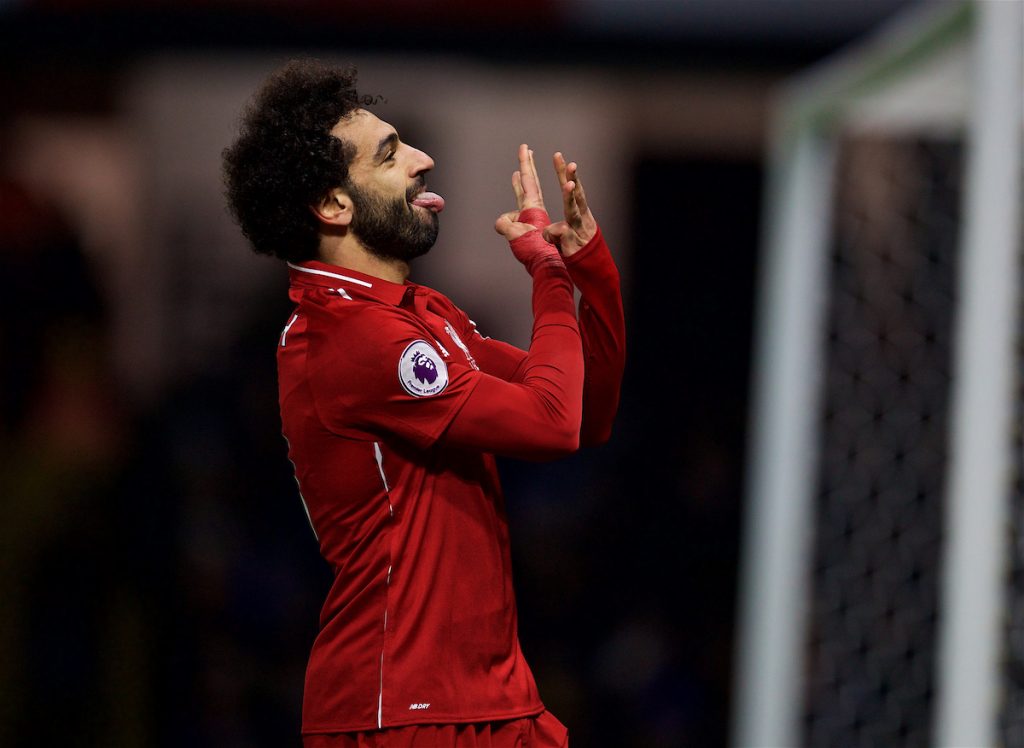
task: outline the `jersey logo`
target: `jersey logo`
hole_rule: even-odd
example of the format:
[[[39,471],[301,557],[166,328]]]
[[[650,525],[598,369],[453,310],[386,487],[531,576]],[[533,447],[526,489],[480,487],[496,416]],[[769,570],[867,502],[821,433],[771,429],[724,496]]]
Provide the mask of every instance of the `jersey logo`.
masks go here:
[[[445,319],[445,330],[452,339],[455,344],[462,350],[473,369],[478,370],[480,369],[468,348],[449,322]]]
[[[424,710],[430,708],[430,703],[414,703],[410,705],[409,710]]]
[[[423,340],[416,340],[408,345],[402,353],[398,367],[398,374],[401,385],[407,393],[416,397],[424,397],[436,395],[445,389],[449,381],[447,367],[443,359],[431,345]]]

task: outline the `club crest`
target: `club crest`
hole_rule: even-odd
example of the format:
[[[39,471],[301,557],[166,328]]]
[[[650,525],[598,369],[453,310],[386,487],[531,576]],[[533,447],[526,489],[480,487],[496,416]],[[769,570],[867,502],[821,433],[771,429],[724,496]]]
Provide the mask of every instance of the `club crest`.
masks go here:
[[[401,385],[411,396],[422,397],[436,395],[444,390],[448,383],[448,372],[444,360],[430,344],[423,340],[418,340],[409,344],[404,350],[399,362],[398,373]]]

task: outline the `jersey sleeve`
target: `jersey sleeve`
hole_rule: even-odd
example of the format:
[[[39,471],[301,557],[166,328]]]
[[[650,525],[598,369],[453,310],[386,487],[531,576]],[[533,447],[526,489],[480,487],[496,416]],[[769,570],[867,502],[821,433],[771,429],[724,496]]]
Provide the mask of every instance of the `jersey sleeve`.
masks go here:
[[[530,347],[520,364],[516,381],[507,381],[482,371],[476,372],[478,382],[444,436],[445,442],[458,446],[475,447],[499,454],[530,459],[544,459],[569,453],[578,449],[582,414],[583,358],[578,326],[574,308],[572,282],[564,265],[557,256],[554,262],[541,262],[532,269],[534,321]],[[539,232],[532,232],[514,241],[543,241]]]
[[[582,409],[581,444],[587,446],[602,444],[609,439],[618,406],[625,363],[626,335],[619,272],[599,228],[597,233],[584,248],[564,260],[574,283],[581,293],[578,316],[584,359],[585,374]],[[509,344],[481,336],[466,317],[463,321],[468,346],[481,369],[509,382],[521,382],[528,352]]]
[[[619,274],[600,228],[588,244],[566,259],[566,265],[574,283],[580,291],[579,320],[585,363],[585,374],[582,423],[580,441],[585,446],[605,443],[610,436],[619,401],[621,384],[625,366],[626,334]]]
[[[463,337],[471,354],[481,370],[506,381],[519,382],[522,378],[522,364],[529,353],[506,342],[483,336],[477,329],[475,324],[462,312]]]

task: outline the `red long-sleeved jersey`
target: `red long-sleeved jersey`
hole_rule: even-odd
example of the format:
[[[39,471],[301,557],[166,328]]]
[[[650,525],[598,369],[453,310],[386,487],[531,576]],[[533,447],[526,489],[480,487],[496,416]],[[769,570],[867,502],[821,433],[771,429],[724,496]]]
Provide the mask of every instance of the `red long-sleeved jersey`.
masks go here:
[[[296,305],[278,344],[281,420],[303,499],[322,552],[335,573],[307,668],[302,729],[304,734],[353,731],[410,724],[494,721],[533,715],[544,709],[519,646],[506,514],[493,454],[540,459],[570,452],[579,444],[606,440],[616,408],[624,361],[624,328],[618,274],[601,233],[562,266],[549,263],[534,269],[534,328],[529,352],[480,335],[465,313],[439,292],[411,283],[397,284],[315,261],[291,266],[291,297]],[[573,306],[573,281],[582,293],[578,322]],[[515,241],[539,241],[539,231]]]

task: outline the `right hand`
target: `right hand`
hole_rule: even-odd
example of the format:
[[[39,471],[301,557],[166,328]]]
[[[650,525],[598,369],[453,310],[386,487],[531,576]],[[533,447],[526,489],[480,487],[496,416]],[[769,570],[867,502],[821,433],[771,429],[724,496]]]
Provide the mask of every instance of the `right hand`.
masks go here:
[[[550,223],[544,205],[543,197],[533,157],[533,151],[525,144],[520,144],[518,154],[520,168],[512,174],[512,185],[518,209],[501,214],[495,222],[495,230],[510,242],[531,231],[544,228]]]

